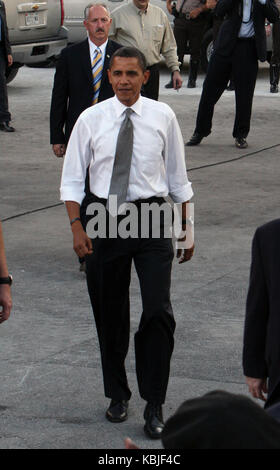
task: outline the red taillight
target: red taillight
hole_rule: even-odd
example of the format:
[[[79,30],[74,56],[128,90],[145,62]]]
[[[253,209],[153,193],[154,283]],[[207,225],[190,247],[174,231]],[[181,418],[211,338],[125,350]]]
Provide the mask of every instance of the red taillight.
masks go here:
[[[64,20],[64,5],[63,0],[60,0],[61,8],[61,26],[63,26]]]

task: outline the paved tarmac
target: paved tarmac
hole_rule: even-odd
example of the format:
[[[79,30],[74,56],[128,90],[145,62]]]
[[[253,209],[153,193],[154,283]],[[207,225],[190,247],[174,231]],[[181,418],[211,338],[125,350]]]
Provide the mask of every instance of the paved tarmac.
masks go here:
[[[35,69],[23,67],[9,87],[10,109],[17,132],[13,134],[0,133],[1,168],[0,173],[1,211],[9,268],[14,277],[13,296],[13,312],[9,320],[0,327],[0,449],[122,449],[124,437],[129,435],[142,449],[161,449],[161,442],[148,440],[143,433],[143,402],[138,394],[134,366],[133,336],[136,331],[141,311],[138,280],[133,270],[131,288],[131,344],[127,362],[128,378],[133,392],[128,420],[121,424],[111,424],[103,417],[109,400],[104,398],[99,351],[95,328],[87,294],[84,274],[79,272],[77,260],[72,248],[72,237],[65,209],[59,200],[59,186],[62,161],[53,156],[49,143],[49,107],[54,69]],[[226,92],[216,107],[212,134],[197,147],[186,149],[187,165],[194,191],[196,252],[192,261],[180,266],[174,261],[172,288],[173,307],[177,324],[168,395],[164,409],[165,418],[169,417],[184,400],[215,389],[247,394],[242,373],[241,360],[244,312],[249,273],[251,242],[256,227],[279,216],[280,96],[269,94],[268,69],[266,64],[260,70],[256,91],[248,150],[235,149],[232,133],[234,114],[234,92]],[[179,93],[165,90],[163,86],[169,79],[168,71],[162,69],[160,98],[172,106],[177,115],[185,141],[192,135],[204,75],[199,76],[198,87],[192,91],[186,88],[186,69],[183,89]]]

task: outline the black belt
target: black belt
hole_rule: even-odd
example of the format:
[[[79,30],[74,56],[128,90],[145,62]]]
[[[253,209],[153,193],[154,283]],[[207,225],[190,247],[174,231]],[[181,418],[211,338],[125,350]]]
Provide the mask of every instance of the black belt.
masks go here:
[[[126,201],[126,203],[130,203],[134,204],[138,206],[144,203],[152,204],[152,203],[156,202],[160,204],[162,204],[166,202],[165,198],[161,197],[153,196],[152,197],[144,199],[140,199],[132,201]],[[107,200],[108,199],[103,198],[99,198],[99,197],[92,193],[90,193],[87,197],[87,201],[88,199],[89,203],[94,202],[99,202],[105,206],[106,206]]]
[[[201,19],[204,12],[199,14],[196,18],[192,18],[190,17],[190,13],[188,12],[186,13],[180,13],[178,14],[178,18],[183,18],[190,21],[194,21],[199,20]]]

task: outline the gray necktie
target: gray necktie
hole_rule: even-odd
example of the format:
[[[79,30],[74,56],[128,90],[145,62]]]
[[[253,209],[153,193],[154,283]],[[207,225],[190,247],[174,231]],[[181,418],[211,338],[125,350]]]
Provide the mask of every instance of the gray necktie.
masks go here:
[[[125,112],[126,116],[120,128],[117,141],[115,157],[109,192],[106,208],[109,209],[109,196],[117,196],[117,208],[126,201],[132,155],[133,145],[133,125],[129,116],[133,113],[133,109],[127,108]]]

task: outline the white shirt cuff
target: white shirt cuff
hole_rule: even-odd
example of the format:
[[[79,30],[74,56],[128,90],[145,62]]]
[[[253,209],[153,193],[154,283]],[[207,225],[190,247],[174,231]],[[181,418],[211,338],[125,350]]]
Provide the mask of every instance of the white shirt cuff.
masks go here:
[[[177,190],[171,190],[169,194],[174,203],[182,203],[188,201],[192,198],[193,194],[192,186],[191,183],[189,183]]]

